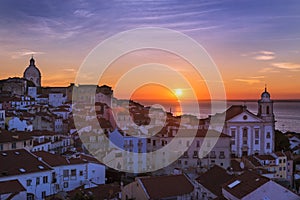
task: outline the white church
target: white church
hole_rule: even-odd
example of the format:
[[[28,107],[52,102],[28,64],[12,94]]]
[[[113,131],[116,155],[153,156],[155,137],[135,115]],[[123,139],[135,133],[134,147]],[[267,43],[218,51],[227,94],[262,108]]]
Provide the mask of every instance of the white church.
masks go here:
[[[35,84],[36,87],[40,87],[41,85],[41,74],[38,68],[36,67],[34,58],[33,57],[30,59],[30,63],[29,65],[25,70],[23,75],[23,79],[24,78],[28,80],[31,81]]]
[[[224,133],[231,136],[231,147],[232,157],[239,157],[256,154],[256,155],[272,153],[274,151],[275,131],[275,120],[273,112],[273,102],[270,98],[270,94],[267,92],[267,88],[265,88],[265,91],[261,94],[261,98],[258,102],[258,111],[257,116],[248,110],[246,106],[240,105],[236,106],[232,106],[225,112],[226,116],[224,130],[223,128]]]

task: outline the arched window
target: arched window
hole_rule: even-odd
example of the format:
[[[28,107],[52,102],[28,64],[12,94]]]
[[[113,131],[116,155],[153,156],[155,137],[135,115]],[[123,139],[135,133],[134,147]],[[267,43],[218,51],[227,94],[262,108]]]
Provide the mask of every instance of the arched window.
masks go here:
[[[259,112],[261,115],[262,111],[262,105],[260,105],[259,108]]]
[[[270,110],[268,105],[266,108],[266,114],[270,114]]]

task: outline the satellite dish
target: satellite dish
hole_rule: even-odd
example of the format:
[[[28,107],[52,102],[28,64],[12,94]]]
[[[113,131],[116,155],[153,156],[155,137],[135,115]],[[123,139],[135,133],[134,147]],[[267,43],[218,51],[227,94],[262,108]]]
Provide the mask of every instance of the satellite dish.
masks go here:
[[[245,166],[243,162],[240,162],[240,168],[243,169],[244,169]]]

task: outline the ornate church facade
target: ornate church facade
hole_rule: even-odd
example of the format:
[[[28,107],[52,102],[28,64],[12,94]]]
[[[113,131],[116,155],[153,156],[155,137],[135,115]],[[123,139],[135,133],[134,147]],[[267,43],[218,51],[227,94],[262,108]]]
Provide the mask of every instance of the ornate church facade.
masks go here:
[[[258,111],[257,116],[248,110],[246,106],[231,106],[226,112],[226,117],[224,131],[226,134],[231,136],[231,151],[233,157],[239,157],[256,154],[258,155],[265,154],[269,154],[273,152],[275,147],[274,143],[275,139],[275,120],[273,110],[273,102],[270,97],[270,94],[265,87],[265,91],[261,94],[261,98],[258,102]]]

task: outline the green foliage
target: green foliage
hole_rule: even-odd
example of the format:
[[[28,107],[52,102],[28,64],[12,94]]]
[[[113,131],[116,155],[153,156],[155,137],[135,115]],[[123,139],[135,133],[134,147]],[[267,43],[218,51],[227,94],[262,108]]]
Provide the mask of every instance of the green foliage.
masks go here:
[[[275,130],[275,151],[283,151],[281,150],[285,151],[290,150],[290,143],[288,137],[280,131],[279,130]]]

